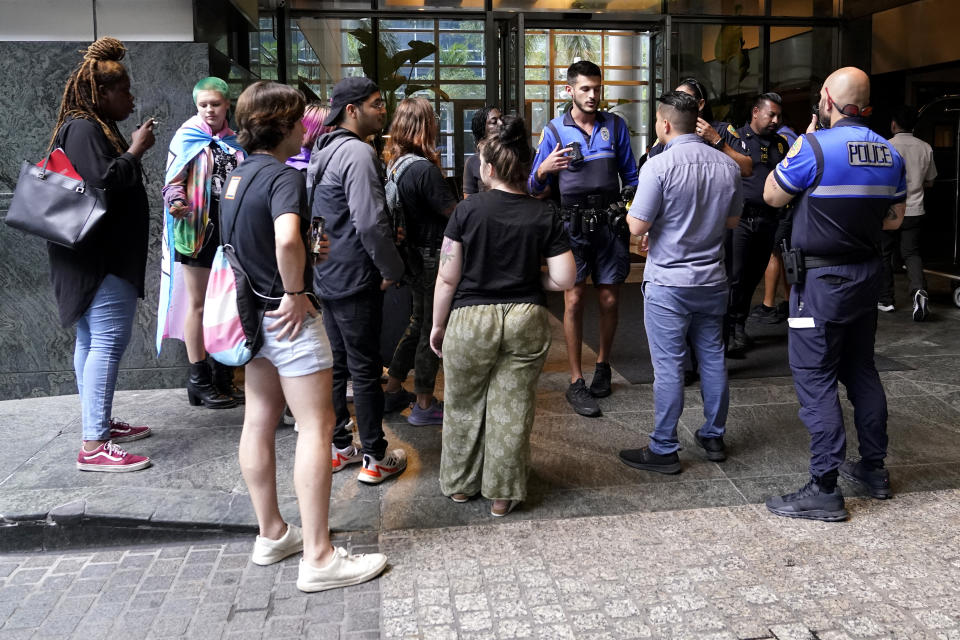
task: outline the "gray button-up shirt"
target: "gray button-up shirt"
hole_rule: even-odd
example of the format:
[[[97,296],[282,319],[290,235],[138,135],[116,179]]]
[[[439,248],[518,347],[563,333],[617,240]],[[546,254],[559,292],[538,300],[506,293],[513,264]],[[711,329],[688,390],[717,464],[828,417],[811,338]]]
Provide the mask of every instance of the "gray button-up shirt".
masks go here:
[[[649,249],[643,279],[664,286],[684,287],[725,284],[726,280],[723,246],[726,218],[740,215],[743,202],[739,167],[732,159],[708,145],[702,144],[695,134],[686,134],[674,138],[662,153],[648,160],[642,167],[635,197],[628,215],[651,223],[649,234]]]

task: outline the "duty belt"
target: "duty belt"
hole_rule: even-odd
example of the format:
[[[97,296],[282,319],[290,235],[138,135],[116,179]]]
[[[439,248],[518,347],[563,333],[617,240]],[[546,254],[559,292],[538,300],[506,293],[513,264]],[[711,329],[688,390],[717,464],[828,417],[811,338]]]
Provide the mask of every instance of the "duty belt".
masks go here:
[[[776,218],[778,211],[778,209],[764,205],[745,204],[742,213],[742,217],[747,219],[759,217],[764,218]]]
[[[859,264],[870,260],[876,257],[874,254],[858,254],[853,255],[827,257],[809,256],[804,256],[804,265],[806,269],[847,265],[852,264]]]

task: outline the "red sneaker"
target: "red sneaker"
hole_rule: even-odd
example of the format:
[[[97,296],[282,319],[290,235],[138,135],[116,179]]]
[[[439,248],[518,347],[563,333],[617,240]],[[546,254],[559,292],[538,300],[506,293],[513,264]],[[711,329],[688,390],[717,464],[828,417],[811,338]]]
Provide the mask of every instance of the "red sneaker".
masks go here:
[[[139,470],[151,465],[149,457],[127,453],[111,441],[108,441],[92,451],[85,451],[82,447],[77,459],[77,469],[87,471],[112,472],[126,472]]]
[[[119,421],[111,418],[110,423],[110,440],[116,443],[134,441],[150,436],[152,432],[149,426],[133,426],[125,422]]]

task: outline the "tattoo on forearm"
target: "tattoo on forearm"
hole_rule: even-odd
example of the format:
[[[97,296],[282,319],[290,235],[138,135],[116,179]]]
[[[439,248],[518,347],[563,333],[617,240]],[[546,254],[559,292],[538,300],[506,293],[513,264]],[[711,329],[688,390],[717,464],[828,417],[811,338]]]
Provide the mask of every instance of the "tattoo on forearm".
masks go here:
[[[447,237],[444,237],[441,249],[440,263],[442,267],[444,265],[448,262],[453,259],[453,240]]]

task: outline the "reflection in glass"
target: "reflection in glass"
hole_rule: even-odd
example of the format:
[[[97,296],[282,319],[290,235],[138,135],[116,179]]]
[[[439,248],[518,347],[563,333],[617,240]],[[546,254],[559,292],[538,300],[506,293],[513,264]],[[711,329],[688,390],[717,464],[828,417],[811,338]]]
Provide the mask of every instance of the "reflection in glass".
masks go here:
[[[698,14],[721,15],[762,15],[763,11],[761,0],[668,0],[668,12],[674,14]]]

